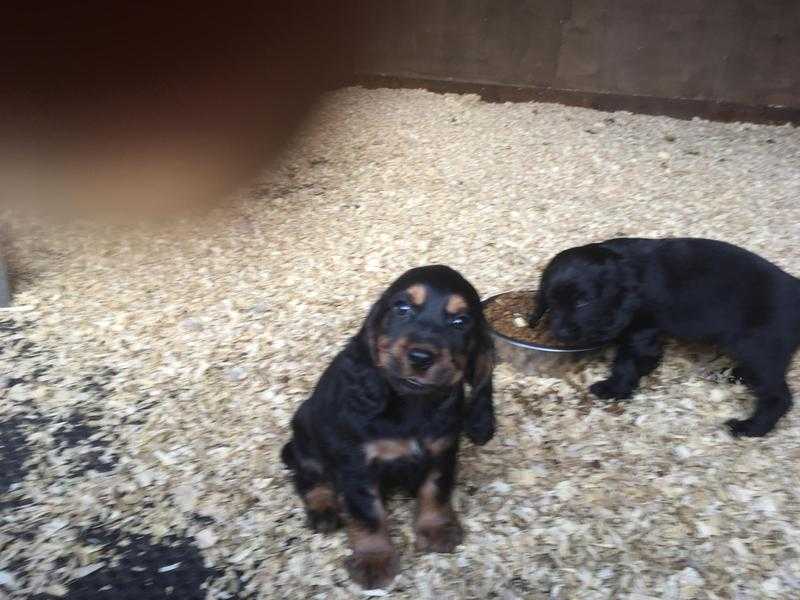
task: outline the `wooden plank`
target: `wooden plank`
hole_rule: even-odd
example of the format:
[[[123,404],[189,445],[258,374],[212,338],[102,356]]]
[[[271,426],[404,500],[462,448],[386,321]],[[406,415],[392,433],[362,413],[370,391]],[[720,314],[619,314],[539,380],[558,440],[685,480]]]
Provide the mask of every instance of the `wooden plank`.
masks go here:
[[[521,72],[529,83],[548,84],[553,80],[560,41],[561,21],[566,15],[567,4],[545,0],[429,0],[387,0],[367,4],[367,56],[361,67],[370,72],[406,73],[429,78],[489,80],[500,83],[519,83]]]
[[[604,3],[597,0],[383,0],[366,4],[368,40],[358,66],[361,74],[555,90],[563,92],[697,101],[693,106],[713,105],[800,108],[800,3],[793,0],[730,0],[722,3],[711,0],[610,0]]]

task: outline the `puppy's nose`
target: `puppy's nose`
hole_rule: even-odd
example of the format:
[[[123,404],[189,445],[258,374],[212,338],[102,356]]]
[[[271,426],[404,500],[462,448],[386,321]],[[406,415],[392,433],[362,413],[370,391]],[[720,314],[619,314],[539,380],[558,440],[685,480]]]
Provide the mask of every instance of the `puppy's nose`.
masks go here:
[[[434,358],[434,353],[426,349],[418,348],[411,348],[407,354],[409,362],[415,369],[422,370],[426,370],[433,364]]]

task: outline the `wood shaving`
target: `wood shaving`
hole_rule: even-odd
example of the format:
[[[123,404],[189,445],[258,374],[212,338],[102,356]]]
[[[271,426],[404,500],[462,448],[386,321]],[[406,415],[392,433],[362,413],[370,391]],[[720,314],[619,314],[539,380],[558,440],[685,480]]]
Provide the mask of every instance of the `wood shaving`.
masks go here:
[[[484,297],[510,289],[532,289],[546,261],[563,248],[617,236],[707,236],[741,244],[800,275],[800,129],[614,113],[611,125],[597,111],[546,104],[486,104],[473,97],[412,91],[347,89],[332,93],[275,170],[209,213],[150,228],[75,223],[57,226],[28,215],[6,215],[18,279],[13,309],[0,314],[0,598],[87,597],[93,588],[122,580],[180,598],[364,598],[341,567],[348,550],[344,534],[322,536],[305,529],[303,511],[278,457],[291,415],[386,285],[409,266],[448,263],[472,281]],[[607,355],[598,356],[562,378],[528,376],[499,365],[495,376],[498,434],[485,448],[463,445],[456,501],[467,533],[454,555],[417,555],[413,550],[413,501],[401,496],[391,503],[392,531],[404,567],[388,596],[399,599],[540,598],[563,599],[720,598],[798,598],[800,592],[800,411],[795,409],[763,440],[732,440],[722,429],[723,420],[750,412],[753,397],[718,374],[731,366],[717,355],[672,343],[663,364],[622,409],[609,411],[586,388],[607,373]],[[795,360],[788,380],[797,393],[800,376]]]

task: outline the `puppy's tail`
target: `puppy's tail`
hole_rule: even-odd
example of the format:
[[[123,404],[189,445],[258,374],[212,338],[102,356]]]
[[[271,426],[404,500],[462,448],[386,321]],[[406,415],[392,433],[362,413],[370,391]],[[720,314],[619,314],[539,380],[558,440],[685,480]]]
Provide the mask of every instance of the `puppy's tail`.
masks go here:
[[[284,445],[281,452],[281,459],[285,466],[291,470],[296,470],[297,466],[297,462],[295,457],[294,446],[294,441],[290,441]]]

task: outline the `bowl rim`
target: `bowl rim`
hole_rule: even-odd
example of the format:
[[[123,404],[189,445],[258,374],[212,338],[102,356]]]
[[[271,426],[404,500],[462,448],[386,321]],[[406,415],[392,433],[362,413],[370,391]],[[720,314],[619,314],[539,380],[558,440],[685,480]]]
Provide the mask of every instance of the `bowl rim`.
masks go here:
[[[533,350],[542,352],[559,353],[576,353],[593,351],[602,348],[604,344],[585,346],[555,347],[547,346],[524,341],[510,337],[495,330],[490,321],[486,319],[489,328],[492,335],[511,345],[528,350]],[[502,295],[514,292],[527,292],[534,293],[538,290],[524,289],[513,289],[496,293],[481,300],[481,306],[484,307],[491,301]]]

